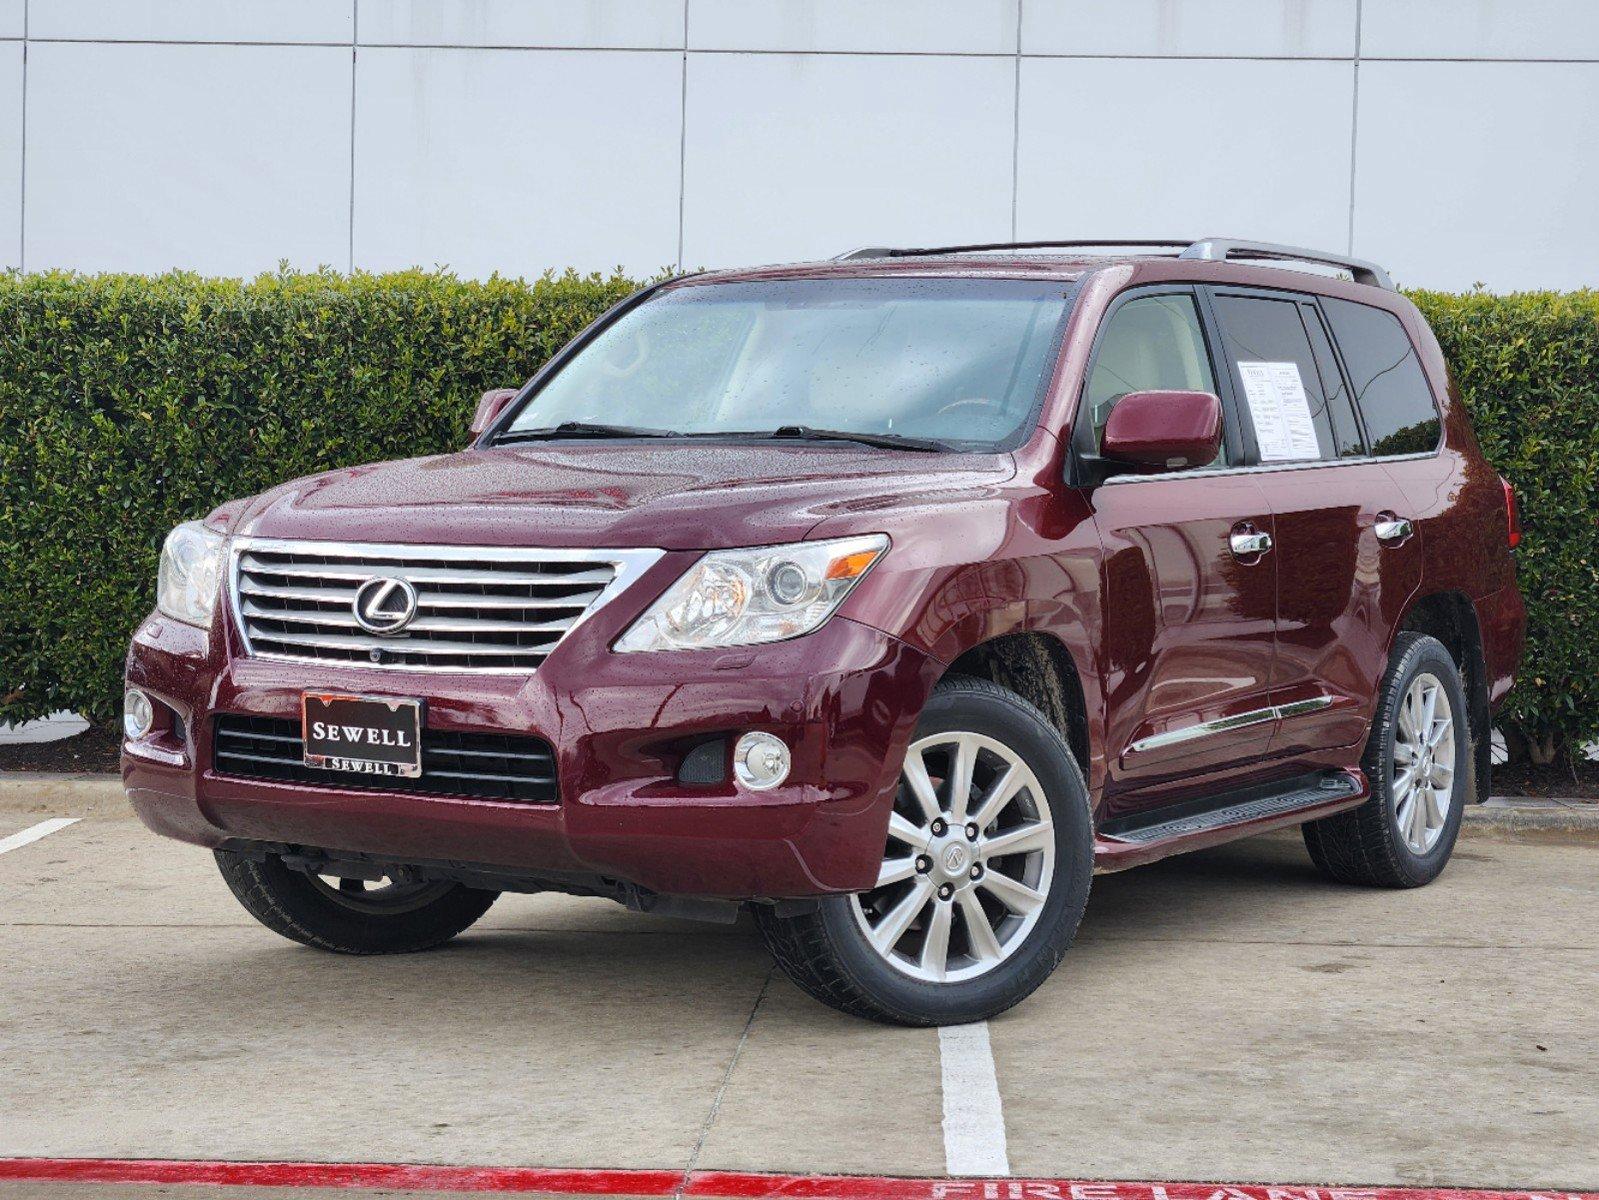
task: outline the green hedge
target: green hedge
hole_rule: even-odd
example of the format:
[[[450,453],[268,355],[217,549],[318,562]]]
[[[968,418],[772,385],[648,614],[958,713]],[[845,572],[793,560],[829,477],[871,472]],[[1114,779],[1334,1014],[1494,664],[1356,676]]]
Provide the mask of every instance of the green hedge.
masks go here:
[[[1549,761],[1599,737],[1599,291],[1569,293],[1471,294],[1411,293],[1438,337],[1487,457],[1516,486],[1525,534],[1518,555],[1518,575],[1529,613],[1528,644],[1521,673],[1502,720],[1508,736],[1537,761]]]
[[[411,272],[385,275],[276,274],[245,282],[174,273],[162,277],[0,274],[0,720],[20,720],[65,707],[104,721],[116,717],[125,638],[150,605],[159,543],[173,524],[293,476],[364,461],[434,452],[463,444],[475,398],[487,387],[518,383],[599,312],[638,285],[621,275],[465,282],[444,274]],[[1510,706],[1511,724],[1539,751],[1599,735],[1599,488],[1599,294],[1452,295],[1415,294],[1442,341],[1491,461],[1518,484],[1526,529],[1520,569],[1532,616],[1527,670]]]
[[[153,603],[153,576],[161,542],[171,525],[291,477],[371,460],[431,453],[465,444],[476,399],[488,387],[518,384],[596,315],[638,286],[629,278],[567,275],[527,284],[515,281],[464,282],[443,274],[413,272],[386,275],[278,274],[243,283],[178,273],[159,276],[0,275],[0,661],[0,720],[30,718],[64,707],[103,721],[117,716],[127,636]]]

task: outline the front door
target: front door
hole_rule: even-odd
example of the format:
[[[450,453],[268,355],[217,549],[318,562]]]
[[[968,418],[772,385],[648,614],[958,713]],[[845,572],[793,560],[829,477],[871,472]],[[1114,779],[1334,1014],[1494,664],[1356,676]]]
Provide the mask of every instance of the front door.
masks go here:
[[[1185,782],[1208,771],[1245,764],[1266,755],[1276,720],[1271,700],[1276,596],[1276,557],[1270,549],[1251,549],[1275,531],[1269,505],[1254,473],[1233,470],[1242,448],[1236,414],[1224,404],[1228,429],[1224,452],[1206,468],[1163,475],[1120,474],[1095,487],[1089,497],[1104,550],[1106,725],[1107,748],[1106,817],[1114,818],[1179,800]],[[1096,340],[1075,434],[1080,451],[1096,452],[1106,419],[1119,397],[1133,391],[1168,389],[1218,392],[1212,342],[1194,292],[1179,287],[1131,292],[1110,311]]]

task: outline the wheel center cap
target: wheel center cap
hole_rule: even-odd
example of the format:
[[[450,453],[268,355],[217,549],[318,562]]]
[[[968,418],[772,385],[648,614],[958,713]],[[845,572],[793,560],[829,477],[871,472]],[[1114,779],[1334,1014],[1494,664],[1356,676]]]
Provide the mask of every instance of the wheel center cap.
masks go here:
[[[946,874],[952,876],[964,875],[970,863],[970,856],[967,848],[963,843],[951,841],[939,851],[938,861]]]

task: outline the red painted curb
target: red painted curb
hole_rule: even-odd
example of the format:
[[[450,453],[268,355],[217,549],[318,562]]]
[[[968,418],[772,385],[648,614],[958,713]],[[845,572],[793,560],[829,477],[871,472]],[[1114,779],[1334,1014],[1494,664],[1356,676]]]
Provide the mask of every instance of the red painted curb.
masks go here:
[[[395,1188],[424,1191],[471,1191],[513,1193],[544,1192],[575,1196],[669,1196],[675,1194],[685,1177],[680,1171],[488,1167],[463,1167],[419,1164],[243,1162],[167,1160],[73,1159],[0,1159],[0,1180],[172,1184],[334,1189]]]
[[[710,1171],[610,1170],[518,1167],[470,1167],[418,1164],[251,1162],[162,1160],[17,1158],[0,1160],[0,1180],[343,1189],[387,1188],[420,1191],[471,1191],[495,1193],[544,1193],[575,1197],[616,1196],[664,1197],[681,1195],[699,1200],[1599,1200],[1599,1192],[1233,1184],[1078,1181],[1039,1179],[964,1179],[846,1176],[808,1176]]]

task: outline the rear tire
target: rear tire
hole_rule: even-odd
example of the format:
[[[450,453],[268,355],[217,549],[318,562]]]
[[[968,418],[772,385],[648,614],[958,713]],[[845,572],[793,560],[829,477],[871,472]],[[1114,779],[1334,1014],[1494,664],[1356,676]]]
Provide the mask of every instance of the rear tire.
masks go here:
[[[266,927],[291,940],[323,950],[354,955],[405,953],[428,949],[448,941],[480,919],[500,894],[449,882],[413,884],[391,882],[372,885],[353,880],[327,882],[321,877],[290,869],[275,855],[258,860],[219,850],[214,853],[223,878],[245,909]]]
[[[1337,882],[1395,888],[1417,887],[1433,881],[1446,867],[1458,835],[1472,762],[1467,702],[1459,673],[1447,649],[1433,637],[1413,632],[1400,632],[1380,687],[1376,712],[1362,764],[1373,794],[1362,806],[1303,826],[1303,836],[1313,862],[1324,875]]]
[[[895,800],[879,886],[858,896],[825,897],[811,912],[779,917],[771,906],[755,906],[756,923],[777,963],[802,990],[845,1013],[887,1023],[920,1026],[968,1023],[988,1019],[1025,999],[1050,975],[1071,943],[1087,903],[1093,864],[1093,834],[1086,787],[1070,748],[1041,712],[1016,694],[986,680],[951,676],[938,686],[920,718]]]

